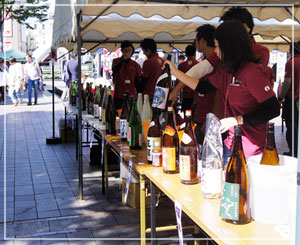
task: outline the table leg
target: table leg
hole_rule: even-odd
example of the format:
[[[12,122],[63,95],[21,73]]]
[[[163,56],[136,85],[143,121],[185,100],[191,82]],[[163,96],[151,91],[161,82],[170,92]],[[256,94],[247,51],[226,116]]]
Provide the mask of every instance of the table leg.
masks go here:
[[[156,245],[156,239],[155,241],[156,235],[156,217],[155,210],[156,206],[155,189],[156,188],[152,181],[150,181],[150,185],[151,199],[151,240],[151,245]]]
[[[104,163],[105,177],[104,175],[105,179],[105,192],[106,198],[108,201],[109,197],[108,184],[108,169],[107,154],[107,145],[104,141]]]
[[[145,180],[144,175],[141,174],[140,177],[140,221],[141,239],[141,245],[145,245],[146,243],[146,208],[146,204],[145,197],[146,199],[145,186]]]
[[[105,142],[103,134],[101,137],[102,137],[102,145],[101,149],[102,147],[101,152],[102,150],[101,159],[102,160],[101,164],[102,168],[101,166],[102,174],[102,194],[105,194],[105,173],[104,160],[104,156],[106,153],[104,150],[104,146]]]
[[[194,233],[196,236],[196,234],[200,234],[200,231],[198,227],[196,225],[194,229]],[[194,245],[200,245],[200,241],[199,240],[195,240],[194,243]],[[198,238],[197,236],[195,237]]]

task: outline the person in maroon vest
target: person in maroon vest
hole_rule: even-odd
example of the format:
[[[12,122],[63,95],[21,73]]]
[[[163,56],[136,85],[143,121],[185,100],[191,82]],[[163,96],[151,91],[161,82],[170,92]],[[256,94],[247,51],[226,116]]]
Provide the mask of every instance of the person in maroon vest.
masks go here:
[[[183,62],[178,65],[178,69],[185,73],[192,67],[199,62],[195,59],[196,53],[196,49],[194,46],[190,45],[188,45],[185,50],[185,53],[187,57],[187,59]],[[182,110],[184,111],[189,110],[191,109],[194,97],[194,91],[187,86],[185,86],[182,90],[182,98],[183,96],[182,105]],[[177,80],[178,82],[180,81],[178,80]]]
[[[114,103],[117,110],[122,108],[123,100],[123,95],[127,90],[131,96],[136,96],[137,91],[136,90],[135,84],[140,78],[141,74],[141,70],[139,64],[130,58],[134,52],[134,48],[131,42],[127,41],[123,41],[121,45],[122,56],[113,60],[112,65],[113,76],[114,90]]]
[[[162,58],[158,56],[156,42],[152,39],[144,39],[141,43],[140,45],[144,53],[147,57],[148,58],[143,64],[142,73],[142,77],[140,82],[138,86],[138,91],[139,93],[148,94],[151,101],[153,100],[154,92],[156,84],[158,78],[161,74],[162,73],[162,69],[161,68],[164,62]]]
[[[285,66],[285,76],[283,84],[278,99],[279,103],[283,102],[283,106],[282,117],[285,119],[287,131],[286,132],[286,138],[289,148],[289,152],[284,152],[284,155],[292,156],[297,157],[298,149],[298,132],[299,110],[299,94],[300,72],[300,41],[296,42],[298,43],[294,43],[294,55],[287,62]],[[291,43],[290,50],[291,55],[293,48]],[[294,76],[294,85],[292,80],[293,74]],[[294,68],[294,75],[293,73],[293,67]],[[293,135],[294,137],[294,143],[293,140]]]

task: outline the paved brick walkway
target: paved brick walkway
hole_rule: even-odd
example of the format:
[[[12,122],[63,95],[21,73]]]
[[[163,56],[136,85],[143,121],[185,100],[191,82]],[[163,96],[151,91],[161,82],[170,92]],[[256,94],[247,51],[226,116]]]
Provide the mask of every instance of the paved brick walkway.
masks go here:
[[[111,200],[107,201],[101,193],[101,168],[89,165],[89,149],[84,148],[84,193],[85,201],[77,200],[78,188],[78,174],[75,156],[75,143],[52,145],[46,145],[46,138],[52,135],[52,115],[51,96],[49,92],[45,90],[40,96],[38,105],[28,106],[26,97],[21,106],[14,107],[8,98],[7,106],[0,106],[0,158],[1,162],[0,169],[0,244],[138,244],[138,241],[127,241],[123,238],[136,238],[140,237],[139,228],[139,210],[130,208],[121,204],[120,179],[110,179]],[[173,204],[166,202],[162,207],[157,216],[164,219],[164,223],[175,224]],[[4,160],[6,160],[6,237],[19,240],[3,241],[4,227],[3,223],[4,219]],[[276,126],[276,137],[279,154],[287,150],[284,136],[281,132],[281,127]],[[56,120],[63,116],[63,106],[56,97]],[[166,232],[158,234],[162,237],[166,235],[176,235],[176,232]],[[6,144],[4,144],[4,125],[6,129]],[[103,238],[114,238],[117,240],[96,240]],[[75,239],[84,238],[90,240],[80,241]],[[56,132],[58,133],[57,123],[56,121]],[[282,122],[276,119],[277,124]],[[47,90],[51,86],[46,86]]]

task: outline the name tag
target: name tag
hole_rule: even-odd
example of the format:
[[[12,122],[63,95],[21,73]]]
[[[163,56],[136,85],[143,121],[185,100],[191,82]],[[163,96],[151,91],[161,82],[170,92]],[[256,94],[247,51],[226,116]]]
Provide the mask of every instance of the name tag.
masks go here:
[[[128,79],[126,79],[125,82],[125,84],[130,84],[130,80]]]
[[[232,86],[240,86],[241,85],[241,81],[235,79],[235,77],[233,77],[232,80],[233,81],[229,84]]]
[[[204,94],[198,93],[199,98],[200,97],[204,97]]]

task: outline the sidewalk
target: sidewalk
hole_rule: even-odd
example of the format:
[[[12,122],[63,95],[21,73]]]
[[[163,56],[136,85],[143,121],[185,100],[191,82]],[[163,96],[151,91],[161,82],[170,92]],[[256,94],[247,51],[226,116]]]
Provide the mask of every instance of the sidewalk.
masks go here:
[[[139,241],[128,241],[123,238],[140,238],[139,223],[139,209],[134,209],[121,205],[120,179],[110,178],[110,194],[111,198],[108,202],[102,194],[101,181],[101,172],[99,167],[89,166],[89,148],[83,148],[84,158],[84,195],[85,201],[79,201],[77,197],[78,193],[78,175],[74,143],[51,145],[46,145],[46,138],[52,136],[52,95],[46,90],[52,87],[48,82],[44,92],[39,94],[38,105],[27,106],[27,99],[25,95],[22,106],[14,107],[9,98],[6,106],[0,106],[0,189],[0,244],[127,244],[139,244]],[[166,201],[162,206],[161,214],[157,216],[165,222],[175,224],[174,205]],[[285,135],[281,133],[281,119],[276,120],[276,143],[280,154],[287,150]],[[55,105],[56,135],[58,135],[57,121],[64,116],[64,109],[62,104],[56,96]],[[21,240],[3,241],[4,233],[4,184],[6,180],[6,238],[16,238]],[[159,236],[169,235],[176,236],[176,232],[170,232],[160,233]],[[6,144],[4,144],[4,126],[6,130]],[[72,240],[84,237],[84,241]],[[37,240],[24,240],[24,238]],[[52,240],[40,240],[42,239],[54,239]],[[110,240],[99,240],[106,238]]]

